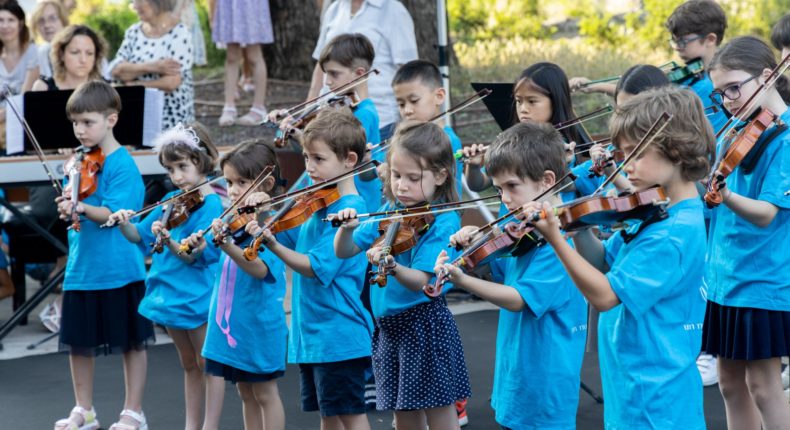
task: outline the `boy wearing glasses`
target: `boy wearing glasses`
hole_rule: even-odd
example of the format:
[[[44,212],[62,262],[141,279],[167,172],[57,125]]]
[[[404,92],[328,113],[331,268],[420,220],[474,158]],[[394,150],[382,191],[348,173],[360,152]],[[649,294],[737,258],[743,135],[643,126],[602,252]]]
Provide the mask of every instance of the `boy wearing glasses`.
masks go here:
[[[667,20],[666,26],[670,33],[670,45],[684,62],[688,64],[698,59],[702,60],[704,68],[702,73],[691,75],[679,84],[690,88],[699,96],[705,108],[706,115],[713,128],[714,134],[723,126],[727,119],[720,105],[716,106],[712,101],[710,96],[714,86],[708,75],[707,70],[712,59],[722,41],[727,24],[725,12],[714,0],[689,0],[676,8]]]
[[[790,13],[783,16],[774,26],[771,33],[771,41],[775,49],[782,51],[781,52],[780,60],[784,59],[790,52]]]

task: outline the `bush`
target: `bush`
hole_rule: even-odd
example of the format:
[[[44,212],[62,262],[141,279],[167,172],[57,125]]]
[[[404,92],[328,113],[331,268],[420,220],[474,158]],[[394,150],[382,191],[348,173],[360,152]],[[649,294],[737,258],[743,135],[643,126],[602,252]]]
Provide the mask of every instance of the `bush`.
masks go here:
[[[83,0],[78,3],[77,9],[72,13],[71,22],[83,23],[96,31],[107,41],[109,49],[107,57],[111,60],[121,45],[126,29],[139,20],[136,14],[129,6],[128,3],[111,3],[100,0]]]

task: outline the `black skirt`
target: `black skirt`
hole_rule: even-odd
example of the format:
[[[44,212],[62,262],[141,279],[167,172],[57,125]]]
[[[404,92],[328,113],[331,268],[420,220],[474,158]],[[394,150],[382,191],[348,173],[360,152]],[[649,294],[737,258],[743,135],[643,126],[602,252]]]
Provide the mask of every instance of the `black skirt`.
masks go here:
[[[736,360],[755,360],[781,357],[790,355],[790,312],[764,310],[763,309],[725,306],[708,301],[703,329],[702,348],[706,353],[727,359]]]
[[[265,382],[280,378],[284,375],[284,371],[277,371],[270,373],[261,374],[249,372],[226,364],[209,359],[205,359],[205,372],[210,375],[221,377],[225,380],[235,384],[239,382],[250,383],[254,383]]]
[[[152,323],[138,313],[138,306],[145,293],[145,285],[143,281],[137,281],[116,289],[90,291],[78,290],[64,290],[63,299],[60,338],[60,350],[69,352],[76,355],[91,356],[125,353],[132,350],[144,350],[148,343],[155,341]]]

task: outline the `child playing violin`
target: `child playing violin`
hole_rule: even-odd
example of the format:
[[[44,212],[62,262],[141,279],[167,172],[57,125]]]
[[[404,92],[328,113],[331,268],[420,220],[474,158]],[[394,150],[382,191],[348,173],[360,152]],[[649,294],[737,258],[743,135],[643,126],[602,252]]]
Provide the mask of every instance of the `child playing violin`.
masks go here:
[[[320,412],[322,428],[370,429],[365,412],[365,389],[366,372],[370,365],[372,321],[360,298],[366,266],[362,255],[344,260],[334,256],[333,241],[335,230],[330,224],[320,221],[329,214],[349,207],[361,213],[366,209],[365,201],[357,193],[353,178],[347,177],[336,184],[339,198],[311,215],[308,221],[301,226],[294,250],[286,247],[267,229],[262,230],[256,221],[251,221],[246,228],[249,233],[255,235],[262,234],[268,249],[263,255],[275,255],[294,271],[293,280],[291,328],[289,340],[289,362],[299,363],[301,376],[302,410]],[[302,141],[306,172],[314,183],[329,180],[352,171],[365,156],[366,145],[364,128],[350,111],[342,109],[328,109],[321,112],[304,130]]]
[[[719,384],[726,405],[728,427],[736,429],[760,428],[789,428],[790,410],[782,392],[780,357],[790,355],[790,282],[785,274],[790,258],[786,245],[790,230],[790,197],[786,193],[790,185],[790,132],[787,128],[790,118],[787,105],[790,95],[787,77],[779,76],[777,82],[759,95],[754,103],[746,103],[766,81],[777,64],[772,49],[760,39],[747,36],[733,39],[721,49],[711,61],[710,73],[714,86],[713,96],[728,111],[750,121],[758,114],[776,115],[754,146],[721,185],[722,204],[712,209],[705,279],[708,285],[708,302],[703,333],[703,348],[708,353],[718,356]],[[718,144],[719,161],[730,147],[727,139]],[[723,163],[713,167],[719,171]]]
[[[541,213],[546,218],[533,223],[552,247],[576,286],[599,312],[599,354],[605,403],[603,424],[607,428],[704,429],[701,380],[694,362],[699,352],[704,301],[700,293],[705,253],[705,229],[702,208],[695,182],[705,176],[713,150],[714,138],[698,98],[689,90],[666,87],[641,93],[619,107],[610,125],[613,143],[628,156],[659,117],[665,112],[674,115],[651,144],[643,148],[625,168],[629,180],[637,193],[658,185],[663,188],[670,202],[664,219],[654,216],[602,242],[588,229],[579,231],[574,237],[575,249],[566,242],[552,204],[548,202],[531,202],[524,205],[524,218]]]
[[[456,429],[459,424],[454,403],[471,395],[460,337],[454,320],[443,297],[433,301],[422,292],[422,286],[431,281],[434,261],[451,233],[460,227],[459,215],[450,211],[429,216],[427,230],[413,231],[415,245],[396,255],[387,248],[394,246],[377,238],[383,234],[376,220],[360,222],[356,208],[343,208],[333,219],[344,222],[334,238],[335,253],[340,258],[350,258],[366,250],[367,259],[384,279],[378,280],[386,287],[371,286],[371,304],[376,323],[373,339],[373,366],[376,384],[377,410],[395,410],[395,425],[397,429],[425,429],[426,422],[431,429]],[[380,211],[432,203],[454,202],[458,200],[455,184],[455,163],[447,134],[436,124],[410,121],[400,125],[393,136],[387,155],[387,174],[384,178],[387,201]],[[391,221],[406,227],[412,218]]]
[[[440,114],[447,95],[443,86],[441,72],[436,64],[424,60],[413,60],[401,66],[396,72],[392,82],[392,86],[399,109],[400,116],[404,119],[425,122]],[[443,129],[448,136],[452,149],[452,153],[462,149],[462,144],[460,139],[449,124],[444,124]],[[459,196],[463,194],[463,169],[456,168],[455,185]]]
[[[375,54],[374,48],[368,38],[359,33],[339,35],[328,42],[322,51],[318,60],[318,64],[324,72],[324,82],[331,92],[370,71],[374,60]],[[380,144],[379,119],[376,107],[369,96],[367,82],[359,82],[350,91],[356,94],[360,102],[352,107],[352,111],[363,127],[365,134],[366,143],[374,145]],[[354,183],[358,193],[366,201],[367,211],[373,211],[381,205],[382,199],[382,182],[374,172],[367,172],[354,177]],[[270,121],[277,121],[286,112],[280,109],[269,114]],[[280,122],[282,130],[287,129],[293,118],[287,117]]]
[[[129,152],[121,146],[112,133],[121,108],[120,96],[110,85],[100,81],[90,81],[78,87],[67,101],[66,112],[73,125],[74,134],[86,151],[99,151],[105,158],[96,176],[80,178],[80,190],[95,180],[95,191],[79,202],[63,196],[56,198],[61,219],[71,220],[76,213],[83,221],[79,232],[73,229],[68,233],[69,250],[64,282],[60,342],[68,352],[76,404],[69,416],[55,423],[55,430],[78,428],[88,430],[100,428],[93,408],[94,356],[122,353],[126,388],[126,396],[119,421],[110,429],[148,429],[142,409],[142,399],[146,376],[146,343],[154,338],[151,322],[136,312],[145,292],[145,270],[142,253],[116,229],[99,229],[112,213],[123,208],[138,209],[143,205],[144,188],[141,175]]]
[[[436,261],[435,270],[438,276],[446,272],[453,284],[501,307],[498,327],[493,391],[490,403],[495,410],[497,423],[505,429],[537,428],[574,429],[579,395],[580,374],[586,335],[586,303],[563,269],[552,248],[548,246],[536,246],[519,257],[508,259],[503,283],[489,282],[466,274],[456,265],[447,263],[451,258],[444,250]],[[562,137],[548,124],[521,123],[501,133],[485,153],[485,167],[508,210],[517,209],[551,187],[566,173]],[[450,237],[451,244],[467,248],[475,239],[475,226],[466,226]],[[556,192],[542,198],[553,205],[562,203]]]
[[[120,209],[110,216],[109,223],[118,223],[121,232],[129,242],[137,244],[145,254],[153,253],[152,262],[146,281],[146,293],[138,309],[139,313],[152,321],[165,327],[176,347],[184,374],[185,404],[186,408],[185,429],[218,428],[224,389],[222,379],[203,375],[204,361],[200,355],[205,340],[209,306],[216,264],[219,256],[217,252],[205,252],[199,257],[178,253],[179,242],[203,226],[209,224],[222,210],[221,200],[207,183],[178,200],[163,205],[162,210],[154,210],[139,222],[131,223],[129,219],[135,215],[134,210]],[[194,189],[214,173],[217,151],[203,127],[196,123],[186,128],[180,124],[162,133],[152,144],[159,155],[159,161],[166,170],[172,182],[179,190],[166,194],[165,199]],[[205,402],[205,417],[200,416]]]
[[[283,307],[286,286],[283,262],[270,252],[261,252],[258,257],[249,261],[244,257],[242,247],[250,240],[249,236],[240,235],[232,238],[225,234],[225,220],[215,218],[211,225],[212,239],[219,239],[221,254],[215,277],[209,312],[209,323],[202,353],[206,360],[206,372],[236,384],[243,403],[244,429],[285,429],[285,416],[276,380],[284,375],[288,332]],[[221,158],[220,167],[227,182],[229,197],[235,202],[253,186],[259,173],[270,165],[274,171],[257,188],[270,194],[279,190],[279,169],[274,149],[262,141],[254,140],[241,143]],[[215,252],[215,245],[210,245],[199,231],[183,241],[194,247],[192,253],[197,259],[202,254]]]

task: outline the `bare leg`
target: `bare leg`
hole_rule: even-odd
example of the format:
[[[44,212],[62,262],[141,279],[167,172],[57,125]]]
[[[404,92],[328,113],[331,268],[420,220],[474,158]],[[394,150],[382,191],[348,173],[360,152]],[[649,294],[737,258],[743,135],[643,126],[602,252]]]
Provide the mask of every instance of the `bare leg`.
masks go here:
[[[265,105],[265,100],[267,88],[267,68],[262,51],[262,46],[259,44],[244,46],[245,58],[250,66],[253,73],[251,77],[255,86],[253,98],[253,107],[260,109],[264,109]]]
[[[749,393],[749,389],[746,383],[746,361],[742,360],[731,360],[718,357],[719,385],[725,404],[728,428],[731,430],[751,430],[760,428],[760,415],[758,410]]]
[[[225,382],[223,378],[205,374],[205,360],[202,356],[201,353],[205,339],[207,325],[205,324],[188,332],[190,342],[197,358],[197,363],[204,379],[205,391],[205,412],[202,430],[215,430],[219,428],[219,423],[224,402]]]
[[[184,393],[186,414],[185,421],[185,430],[199,430],[202,426],[202,410],[205,398],[205,387],[203,374],[198,363],[199,351],[195,352],[191,341],[189,332],[186,330],[167,328],[167,332],[173,340],[177,350],[182,368],[184,369]]]
[[[93,404],[92,399],[94,379],[94,375],[95,361],[94,357],[88,357],[72,354],[69,357],[74,392],[77,406],[80,406],[86,409],[90,409]]]
[[[225,101],[225,106],[235,106],[235,99],[236,83],[239,76],[239,72],[242,52],[239,44],[232,43],[227,45],[225,67],[225,79],[224,83]]]
[[[285,427],[285,418],[284,409],[279,394],[276,380],[261,382],[252,384],[253,393],[257,402],[260,406],[263,416],[264,425],[265,430],[283,430]]]
[[[340,419],[343,425],[346,430],[370,430],[370,425],[366,414],[362,414],[348,415],[343,415],[339,416]]]
[[[396,430],[407,430],[414,429],[425,430],[427,427],[427,419],[424,410],[418,410],[414,411],[395,411],[394,413]]]
[[[761,360],[751,360],[746,362],[746,384],[760,414],[764,430],[785,430],[790,429],[790,406],[785,399],[781,378],[781,358],[772,358]]]
[[[425,412],[429,427],[433,430],[456,430],[460,429],[457,413],[454,404],[448,406],[426,409]]]
[[[245,430],[256,430],[263,429],[263,421],[262,410],[256,400],[253,391],[251,383],[238,382],[237,387],[238,391],[243,403],[243,414]]]

